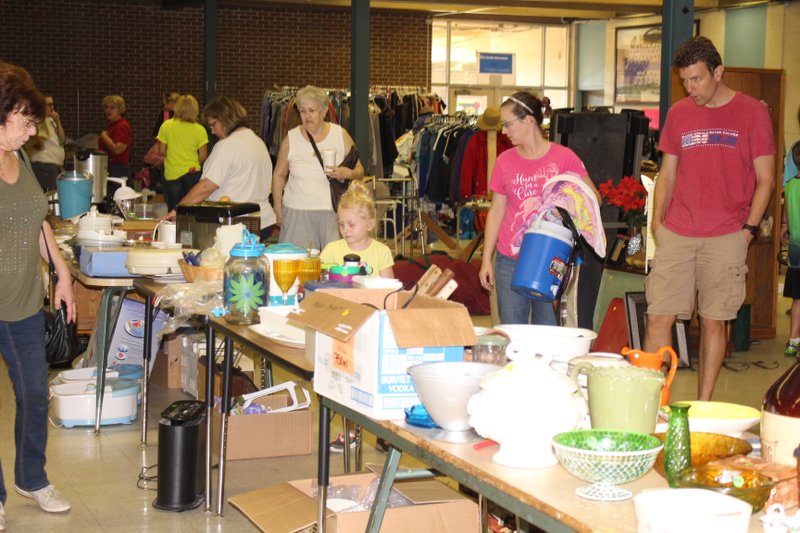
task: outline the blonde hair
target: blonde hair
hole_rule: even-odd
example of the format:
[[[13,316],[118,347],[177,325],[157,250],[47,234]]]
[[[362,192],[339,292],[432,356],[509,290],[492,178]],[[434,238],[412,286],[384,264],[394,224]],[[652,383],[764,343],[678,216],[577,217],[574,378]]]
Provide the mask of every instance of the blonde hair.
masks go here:
[[[341,197],[339,203],[337,212],[341,212],[342,209],[350,209],[357,212],[368,220],[377,220],[375,203],[368,187],[360,180],[352,180],[347,190]]]
[[[125,102],[122,96],[118,95],[109,95],[103,98],[102,105],[104,107],[107,105],[114,105],[119,111],[121,115],[124,115],[126,111],[126,107]]]
[[[183,121],[192,123],[197,122],[199,114],[199,106],[197,100],[191,95],[182,95],[177,99],[174,111],[174,117]]]

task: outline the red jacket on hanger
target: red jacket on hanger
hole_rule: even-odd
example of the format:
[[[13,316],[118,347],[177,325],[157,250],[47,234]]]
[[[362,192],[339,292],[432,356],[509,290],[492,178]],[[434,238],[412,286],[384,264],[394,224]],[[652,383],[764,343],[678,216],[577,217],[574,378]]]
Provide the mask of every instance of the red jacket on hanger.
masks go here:
[[[460,198],[465,199],[475,196],[487,196],[487,132],[479,131],[469,139],[464,151],[459,180],[460,186]],[[507,136],[501,132],[497,132],[496,153],[500,154],[513,146]]]

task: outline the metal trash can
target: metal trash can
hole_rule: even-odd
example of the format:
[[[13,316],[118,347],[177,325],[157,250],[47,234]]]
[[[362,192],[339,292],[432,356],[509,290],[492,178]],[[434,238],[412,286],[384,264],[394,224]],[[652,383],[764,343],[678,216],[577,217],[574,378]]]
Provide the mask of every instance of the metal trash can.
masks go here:
[[[191,400],[173,402],[161,414],[158,436],[158,473],[157,496],[153,503],[154,507],[163,510],[179,512],[196,508],[203,502],[205,489],[205,437],[206,407],[204,402]]]

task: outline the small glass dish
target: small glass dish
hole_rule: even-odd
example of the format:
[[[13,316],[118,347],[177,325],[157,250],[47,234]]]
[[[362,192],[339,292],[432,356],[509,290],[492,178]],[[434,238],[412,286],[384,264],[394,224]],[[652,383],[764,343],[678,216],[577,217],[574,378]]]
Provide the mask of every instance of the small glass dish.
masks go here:
[[[771,478],[753,471],[706,464],[700,467],[689,469],[678,478],[677,482],[678,488],[699,488],[711,490],[741,499],[751,505],[754,513],[759,512],[771,495],[776,483]]]

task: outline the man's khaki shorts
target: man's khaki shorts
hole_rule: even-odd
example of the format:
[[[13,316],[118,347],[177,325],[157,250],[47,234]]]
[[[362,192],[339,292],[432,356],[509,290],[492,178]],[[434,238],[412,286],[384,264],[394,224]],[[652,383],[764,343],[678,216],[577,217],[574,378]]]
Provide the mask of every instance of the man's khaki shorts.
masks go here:
[[[678,235],[662,225],[655,236],[657,244],[653,267],[646,280],[646,295],[649,313],[663,315],[676,315],[680,319],[690,319],[695,305],[695,295],[699,294],[699,315],[714,320],[727,320],[735,318],[745,298],[747,269],[746,262],[748,243],[741,231],[718,237],[687,237]]]

